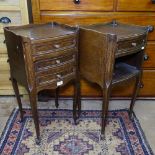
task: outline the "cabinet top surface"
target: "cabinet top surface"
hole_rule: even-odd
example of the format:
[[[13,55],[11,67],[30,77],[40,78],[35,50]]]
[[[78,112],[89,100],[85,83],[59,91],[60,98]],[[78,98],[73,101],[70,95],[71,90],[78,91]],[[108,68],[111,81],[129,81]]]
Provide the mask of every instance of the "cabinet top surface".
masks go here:
[[[147,31],[146,27],[131,25],[124,24],[120,23],[116,23],[110,22],[112,23],[100,24],[96,24],[85,26],[82,27],[88,29],[92,30],[105,34],[113,34],[117,35],[118,40],[119,39],[129,37],[135,36],[146,33]]]
[[[65,25],[61,25],[56,23],[51,23],[47,24],[33,24],[22,26],[8,27],[9,30],[17,35],[28,38],[31,40],[36,40],[49,38],[53,37],[57,37],[65,35],[69,35],[75,33],[75,29],[71,27]]]

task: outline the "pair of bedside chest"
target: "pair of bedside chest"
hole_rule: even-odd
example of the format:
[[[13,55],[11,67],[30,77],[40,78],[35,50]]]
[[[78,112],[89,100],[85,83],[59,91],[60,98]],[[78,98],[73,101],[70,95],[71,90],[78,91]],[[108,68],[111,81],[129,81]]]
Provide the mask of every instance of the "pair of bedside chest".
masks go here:
[[[21,102],[17,82],[24,86],[27,90],[29,94],[30,100],[38,141],[40,140],[40,135],[38,118],[37,107],[37,93],[44,89],[55,89],[55,99],[56,107],[58,107],[58,97],[59,87],[60,87],[73,80],[75,85],[74,89],[73,114],[74,121],[80,114],[81,109],[80,94],[80,75],[91,82],[97,83],[103,89],[103,98],[102,133],[104,133],[110,93],[112,86],[127,80],[136,78],[136,84],[130,108],[130,112],[132,112],[133,107],[139,87],[141,83],[142,70],[142,66],[145,47],[146,45],[148,32],[153,29],[150,27],[145,27],[128,25],[119,23],[113,21],[109,23],[74,27],[62,24],[54,23],[35,25],[35,24],[23,26],[9,27],[4,28],[7,47],[9,59],[11,79],[12,83],[17,98],[22,120],[23,118],[22,104]],[[78,107],[78,113],[76,112]]]

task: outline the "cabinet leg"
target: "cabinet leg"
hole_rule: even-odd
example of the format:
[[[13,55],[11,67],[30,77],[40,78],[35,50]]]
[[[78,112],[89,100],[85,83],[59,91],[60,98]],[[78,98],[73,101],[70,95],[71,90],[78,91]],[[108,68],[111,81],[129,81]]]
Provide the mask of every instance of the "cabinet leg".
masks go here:
[[[109,86],[107,89],[106,87],[103,91],[103,96],[102,111],[102,122],[101,131],[101,135],[104,135],[105,133],[106,121],[108,112],[109,102],[110,94],[110,90],[111,90]]]
[[[76,119],[79,118],[81,110],[81,106],[80,91],[80,85],[79,81],[75,80],[74,88],[74,92],[73,107],[73,118],[75,123],[76,123]],[[78,109],[78,114],[77,111],[77,107]]]
[[[32,92],[29,93],[31,107],[32,109],[32,114],[34,121],[36,133],[36,137],[37,137],[36,143],[39,144],[40,142],[40,134],[39,121],[38,117],[37,102],[37,93],[32,91]]]
[[[130,104],[129,115],[130,119],[132,117],[134,105],[135,105],[135,101],[140,89],[141,83],[141,75],[139,74],[136,78],[135,86],[134,89],[132,99]]]
[[[59,92],[60,88],[58,88],[60,87],[56,88],[55,93],[55,105],[57,109],[59,106],[58,100],[59,94]]]
[[[11,77],[12,84],[16,97],[19,108],[21,117],[21,121],[23,121],[23,113],[21,100],[19,92],[18,85],[16,79],[12,78]]]

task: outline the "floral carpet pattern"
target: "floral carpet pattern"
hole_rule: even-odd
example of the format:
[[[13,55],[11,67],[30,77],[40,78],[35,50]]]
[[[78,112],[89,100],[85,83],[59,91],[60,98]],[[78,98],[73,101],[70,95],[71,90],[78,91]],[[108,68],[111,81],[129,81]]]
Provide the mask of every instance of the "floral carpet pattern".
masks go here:
[[[24,116],[24,120],[21,124],[20,119],[19,109],[15,109],[9,119],[2,135],[0,139],[0,154],[3,155],[153,155],[151,149],[147,143],[144,136],[139,123],[135,116],[132,121],[129,118],[127,110],[117,110],[109,111],[108,116],[105,136],[105,140],[101,140],[100,136],[101,122],[101,111],[82,111],[80,118],[77,122],[76,126],[72,118],[72,110],[63,110],[41,109],[37,110],[39,111],[41,134],[41,141],[40,145],[36,145],[35,140],[35,131],[31,111],[30,109],[24,109],[25,113]]]

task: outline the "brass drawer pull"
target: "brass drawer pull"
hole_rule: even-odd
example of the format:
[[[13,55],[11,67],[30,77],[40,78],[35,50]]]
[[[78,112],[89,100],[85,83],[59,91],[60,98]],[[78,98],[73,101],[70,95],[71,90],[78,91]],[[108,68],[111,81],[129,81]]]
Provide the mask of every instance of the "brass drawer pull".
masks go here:
[[[59,64],[62,62],[60,60],[56,60],[56,63]]]
[[[143,50],[146,48],[143,46],[140,48]]]
[[[137,43],[132,43],[132,46],[136,47],[137,45]]]
[[[57,86],[63,85],[63,81],[58,81],[57,84]]]
[[[6,24],[11,23],[11,20],[7,17],[3,17],[0,19],[0,23]]]
[[[59,78],[60,80],[61,76],[60,74],[55,75],[58,77],[56,78]]]
[[[55,44],[54,47],[58,49],[59,47],[60,49],[60,45],[59,44]]]
[[[76,4],[80,4],[80,0],[74,0],[75,5]]]

